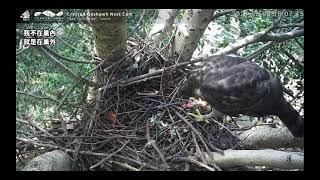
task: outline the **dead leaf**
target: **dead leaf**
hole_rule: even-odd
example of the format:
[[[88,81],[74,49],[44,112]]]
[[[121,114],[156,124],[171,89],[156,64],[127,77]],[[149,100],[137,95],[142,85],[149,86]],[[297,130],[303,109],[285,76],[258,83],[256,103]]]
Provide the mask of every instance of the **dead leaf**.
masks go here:
[[[112,111],[108,111],[110,112],[107,112],[107,119],[109,120],[114,124],[115,124],[117,119],[117,115],[116,112]]]

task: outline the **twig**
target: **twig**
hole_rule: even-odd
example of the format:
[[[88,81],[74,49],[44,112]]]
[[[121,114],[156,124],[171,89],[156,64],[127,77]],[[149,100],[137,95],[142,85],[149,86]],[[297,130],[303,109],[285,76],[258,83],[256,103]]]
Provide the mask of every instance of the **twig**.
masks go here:
[[[68,92],[63,98],[55,110],[55,114],[57,115],[60,122],[62,126],[63,132],[64,130],[64,135],[67,136],[68,136],[68,133],[65,122],[60,112],[60,110],[62,106],[67,99],[68,97],[73,91],[80,81],[78,81]],[[72,145],[71,144],[71,140],[70,137],[67,137],[68,146]]]
[[[235,9],[228,9],[230,10],[226,10],[218,12],[216,11],[213,16],[212,15],[213,20],[221,16],[226,15],[235,11],[238,11]]]
[[[288,24],[281,24],[276,26],[276,28],[282,28],[297,27],[304,28],[304,23],[292,23]]]
[[[176,115],[186,123],[197,135],[204,146],[207,152],[209,153],[211,152],[204,140],[200,132],[195,129],[182,115],[178,113],[175,109],[171,108],[176,114]],[[212,160],[212,164],[217,170],[221,170],[215,163],[215,162],[212,158],[211,162]],[[213,147],[215,151],[216,151],[221,154],[223,154],[223,151],[215,147]]]
[[[35,136],[31,133],[20,130],[16,130],[16,132],[21,134],[25,134],[29,136],[29,138]],[[30,125],[29,123],[28,125]]]
[[[27,121],[17,118],[16,117],[16,121],[29,125],[31,124]]]
[[[72,78],[72,79],[87,83],[91,86],[99,86],[96,83],[87,79],[84,78],[86,77],[81,77],[79,76],[68,68],[62,63],[53,55],[50,53],[51,51],[48,47],[44,46],[35,46],[35,48],[36,48],[42,52],[48,57],[49,57],[49,60],[53,63],[62,71]],[[18,36],[22,38],[24,37],[22,33],[21,33],[19,29],[16,29],[16,32]]]
[[[132,159],[130,158],[125,156],[119,155],[116,154],[115,157],[121,158],[128,161],[135,163],[142,166],[147,167],[154,170],[158,170],[158,168],[146,163],[140,162],[142,161],[138,161],[134,159]]]
[[[173,94],[169,102],[170,105],[176,96],[179,90],[179,87],[176,87],[173,92]],[[172,92],[171,94],[168,96],[171,96]]]
[[[79,160],[79,155],[80,149],[83,144],[81,143],[81,139],[79,144],[78,142],[78,145],[75,149],[75,153],[73,154],[73,158],[72,169],[75,169],[77,164],[78,158]]]
[[[68,46],[72,49],[86,56],[91,57],[91,55],[81,51],[82,50],[79,50],[75,47],[74,47],[70,44],[58,36],[56,36],[57,39],[63,43]],[[85,62],[87,61],[82,61]]]
[[[179,157],[181,158],[176,158],[175,161],[183,161],[192,163],[200,167],[202,167],[210,171],[216,171],[215,169],[207,165],[196,160],[192,157]]]
[[[158,154],[160,158],[164,164],[166,168],[169,168],[170,167],[167,163],[164,156],[153,140],[151,140],[150,133],[150,126],[148,122],[147,121],[146,128],[146,137],[148,141],[148,143],[152,143],[151,144],[155,150]]]
[[[171,107],[169,108],[182,120],[190,127],[193,132],[197,135],[204,146],[207,152],[210,152],[210,150],[204,140],[201,134],[198,130],[194,128],[192,124],[187,120],[179,113],[173,108]],[[217,148],[214,150],[221,153],[223,153],[223,151]]]
[[[69,62],[75,63],[88,64],[97,64],[100,62],[98,61],[89,61],[81,60],[71,59],[63,56],[59,54],[53,50],[49,48],[45,49],[51,54],[55,56],[59,59]]]
[[[16,49],[16,56],[20,54],[25,50],[29,48],[31,46],[27,46],[23,45],[23,40],[21,39],[20,38],[19,47],[20,48]]]
[[[95,168],[103,163],[115,154],[121,151],[127,144],[130,140],[130,139],[126,141],[123,146],[116,151],[112,153],[105,158],[103,159],[98,163],[94,165],[89,168],[91,170]]]
[[[50,100],[51,101],[57,102],[59,101],[48,97],[42,97],[27,93],[26,92],[16,91],[16,93],[25,95],[38,99]]]
[[[143,19],[144,15],[145,17],[146,9],[143,9],[143,10],[138,21],[136,25],[128,36],[129,37],[130,37],[134,34],[137,29],[137,28],[141,23]]]
[[[187,62],[181,63],[164,68],[156,70],[152,72],[137,76],[119,82],[119,86],[127,86],[133,84],[131,83],[142,82],[137,80],[139,80],[148,78],[151,79],[151,77],[161,74],[163,71],[167,71],[173,69],[185,66],[199,62],[203,60],[203,58],[198,59]],[[102,87],[100,88],[105,88],[107,89],[112,88],[117,86],[117,83],[113,83],[111,84],[105,85]]]
[[[261,40],[262,42],[267,41],[271,41],[280,42],[288,40],[294,38],[299,37],[304,35],[304,29],[300,29],[302,30],[293,30],[285,33],[271,34],[266,34]]]
[[[125,56],[119,60],[113,63],[107,67],[102,70],[105,72],[106,72],[110,69],[120,64],[125,60],[126,60],[126,57],[132,52],[133,52],[133,48],[128,54],[127,56]],[[144,50],[145,48],[151,44],[153,43],[151,42],[150,42],[147,44],[142,48],[130,57],[134,58],[137,54],[138,54]]]
[[[138,171],[140,170],[134,167],[129,165],[130,164],[124,163],[123,163],[115,161],[110,161],[108,162],[113,163],[124,168],[128,169],[132,171]]]
[[[81,81],[79,81],[75,83],[66,94],[62,99],[58,105],[56,109],[56,112],[59,112],[62,106],[67,99],[75,89],[76,87],[80,82]]]
[[[28,119],[29,120],[27,120],[29,124],[30,122],[30,125],[36,128],[37,129],[38,129],[44,133],[51,137],[55,137],[53,135],[49,133],[44,129],[37,125],[33,122],[31,122],[33,121]]]
[[[68,133],[65,122],[62,115],[61,114],[59,109],[57,112],[56,110],[56,116],[57,114],[60,123],[61,123],[63,131],[64,131],[64,135],[67,136],[68,136]],[[71,141],[70,137],[67,137],[67,143],[68,141],[67,145],[68,144],[67,146],[70,146],[71,145]]]
[[[273,22],[271,26],[267,28],[267,32],[269,32],[273,30],[278,27],[278,26],[281,22],[283,18],[285,15],[286,10],[284,9],[282,9],[280,14],[278,18]]]
[[[239,139],[241,140],[237,142],[234,146],[229,149],[233,150],[234,149],[243,143],[243,141],[245,141],[251,134],[252,133],[248,133],[247,136],[242,139]],[[252,127],[251,126],[251,128],[252,128]]]
[[[250,44],[258,42],[271,41],[275,41],[279,42],[287,40],[296,37],[302,36],[304,32],[303,30],[297,30],[297,31],[279,34],[267,34],[271,31],[274,30],[281,21],[285,14],[285,10],[282,10],[282,12],[280,16],[275,20],[273,24],[264,30],[260,32],[250,35],[247,36],[242,39],[239,40],[232,44],[231,44],[215,53],[213,55],[229,54],[234,52],[241,48]]]
[[[235,136],[233,132],[228,128],[219,122],[212,118],[211,120],[217,124],[225,129],[233,136]]]
[[[201,160],[202,160],[203,163],[207,165],[207,163],[199,146],[197,142],[196,137],[193,131],[191,131],[191,132],[193,139],[194,142],[196,147],[196,153],[197,151],[199,155]]]
[[[131,81],[128,82],[123,81],[125,82],[121,85],[118,86],[122,87],[127,86],[138,83],[148,81],[146,80],[156,79],[160,77],[161,77],[161,75],[157,75],[157,76],[146,77],[146,78],[130,82]],[[111,87],[107,87],[110,88],[115,86],[109,86]]]
[[[178,57],[175,61],[175,64],[179,64],[178,63],[181,57],[182,53],[184,50],[184,48],[186,44],[183,44],[183,46],[180,52],[179,51],[179,56]],[[184,58],[183,60],[185,61]]]
[[[54,149],[58,149],[63,148],[56,145],[48,144],[38,143],[30,139],[16,137],[16,139],[24,142],[30,144],[39,146],[44,147],[46,147]]]
[[[177,28],[177,26],[175,26],[172,34],[167,44],[164,46],[163,47],[159,52],[160,52],[159,55],[160,55],[161,51],[162,53],[164,49],[165,50],[170,44],[173,38],[176,34]]]
[[[300,43],[298,39],[294,39],[295,41],[301,49],[304,49],[304,46]]]
[[[86,77],[81,77],[79,76],[68,68],[55,57],[50,53],[50,49],[48,47],[44,46],[36,46],[36,48],[37,48],[41,51],[46,55],[47,55],[52,63],[53,63],[64,72],[69,75],[72,79],[87,83],[91,86],[98,86],[98,84],[90,80],[86,79],[84,78]]]
[[[111,154],[101,153],[97,153],[89,151],[79,151],[79,153],[85,155],[98,156],[101,157],[108,156]],[[69,149],[64,150],[68,153],[76,153],[76,150],[70,149]]]
[[[271,47],[274,43],[273,41],[269,41],[269,42],[265,44],[260,47],[255,51],[249,55],[245,57],[250,60],[251,60],[258,56],[264,52]]]
[[[297,60],[294,56],[287,51],[281,46],[280,47],[281,49],[288,58],[289,58],[296,64],[301,68],[304,68],[304,65]]]

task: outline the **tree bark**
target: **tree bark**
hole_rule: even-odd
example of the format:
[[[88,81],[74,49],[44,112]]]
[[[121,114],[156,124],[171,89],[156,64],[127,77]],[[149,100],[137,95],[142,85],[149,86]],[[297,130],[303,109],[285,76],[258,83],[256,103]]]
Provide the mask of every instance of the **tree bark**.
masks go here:
[[[216,53],[213,55],[230,54],[240,49],[241,48],[253,43],[260,42],[267,42],[269,41],[280,42],[294,38],[299,37],[304,35],[304,30],[294,30],[289,32],[276,34],[267,34],[270,30],[271,29],[266,29],[266,30],[250,35],[244,38],[239,40],[234,43],[229,45]]]
[[[160,47],[161,43],[161,41],[169,31],[170,31],[175,19],[179,12],[179,10],[177,9],[160,9],[159,12],[158,16],[154,25],[153,26],[152,30],[150,32],[149,36],[152,37],[153,40],[156,47]]]
[[[88,18],[92,28],[96,53],[99,58],[103,59],[103,63],[100,68],[95,71],[94,77],[94,81],[100,84],[106,83],[106,76],[111,72],[105,72],[102,70],[114,62],[118,61],[124,57],[126,52],[127,32],[127,17],[126,15],[127,11],[123,9],[90,9],[89,12],[90,16]],[[101,100],[105,97],[102,96],[103,92],[100,90],[96,91],[92,91],[92,87],[89,91],[90,96],[96,97],[97,101]],[[96,16],[99,14],[103,16]],[[117,76],[116,74],[113,76]]]
[[[93,16],[89,18],[89,22],[91,23],[97,55],[102,59],[106,59],[106,57],[110,64],[110,61],[116,61],[120,59],[124,56],[126,48],[127,32],[127,27],[126,16],[122,14],[127,12],[126,10],[120,9],[91,9],[88,11],[92,14],[105,13],[109,15],[105,17],[101,16]]]
[[[173,52],[176,52],[174,56],[179,57],[184,61],[189,61],[191,58],[193,53],[197,47],[197,45],[205,30],[212,19],[215,10],[211,9],[189,9],[191,10],[186,10],[186,11],[182,20],[180,24],[178,25],[177,30],[174,41],[173,50]]]
[[[205,158],[208,163],[213,163],[213,159],[216,165],[222,168],[230,167],[243,166],[266,166],[274,168],[289,169],[304,169],[304,153],[288,152],[278,151],[270,149],[265,150],[226,150],[223,154],[215,152],[209,153],[204,153]]]
[[[294,138],[293,136],[290,132],[286,127],[280,128],[273,128],[265,126],[261,127],[256,127],[249,130],[243,132],[237,136],[240,140],[240,144],[239,145],[245,149],[263,149],[268,148],[272,149],[283,148],[298,147],[303,148],[304,146],[304,138]]]

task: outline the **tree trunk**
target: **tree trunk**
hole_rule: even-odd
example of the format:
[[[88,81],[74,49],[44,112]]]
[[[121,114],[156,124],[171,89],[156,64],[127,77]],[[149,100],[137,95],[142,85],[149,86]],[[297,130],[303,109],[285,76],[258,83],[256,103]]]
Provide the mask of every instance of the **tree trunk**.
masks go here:
[[[127,12],[126,10],[120,9],[90,9],[89,11],[92,15],[100,13],[103,14],[108,14],[108,16],[92,16],[89,20],[92,27],[95,44],[95,49],[98,56],[102,59],[108,59],[107,63],[121,59],[124,56],[126,48],[127,32],[127,21],[126,23],[127,18],[122,14]]]
[[[105,60],[101,67],[97,69],[95,73],[94,80],[97,83],[102,84],[106,83],[106,78],[109,72],[104,72],[105,68],[114,62],[118,61],[124,57],[126,52],[127,28],[127,16],[125,15],[127,11],[123,9],[90,9],[89,12],[91,16],[88,17],[92,28],[94,39],[95,49],[97,56],[104,60]],[[98,101],[103,99],[102,95],[102,91],[98,90],[98,92],[92,92],[93,96],[95,96]]]
[[[178,14],[179,10],[177,9],[160,9],[159,12],[158,16],[154,25],[153,26],[152,30],[150,32],[149,36],[151,36],[153,40],[155,45],[158,47],[160,47],[161,43],[161,41],[168,32],[170,32],[172,26],[176,17]]]
[[[175,36],[173,48],[173,52],[175,52],[174,56],[179,57],[180,57],[181,61],[188,61],[191,59],[192,55],[196,48],[199,41],[208,25],[212,20],[213,16],[215,10],[211,9],[189,9],[191,10],[186,10],[185,14],[181,22],[178,26],[178,28]]]
[[[257,127],[242,132],[238,135],[236,136],[239,138],[241,147],[247,149],[264,149],[268,148],[272,149],[283,148],[298,147],[303,148],[304,146],[304,138],[294,138],[292,134],[290,132],[286,127],[280,128],[273,128],[265,126],[260,126],[262,127],[257,126]]]

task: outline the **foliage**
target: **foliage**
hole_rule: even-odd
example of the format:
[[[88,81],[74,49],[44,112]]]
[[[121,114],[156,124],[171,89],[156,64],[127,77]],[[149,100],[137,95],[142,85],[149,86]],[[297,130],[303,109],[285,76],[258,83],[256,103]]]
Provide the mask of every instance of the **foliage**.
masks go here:
[[[53,99],[57,99],[57,90],[64,85],[66,90],[67,89],[71,88],[75,82],[67,76],[59,71],[56,66],[51,63],[44,54],[40,53],[40,51],[34,48],[30,47],[20,54],[16,56],[16,91],[23,92],[41,97],[47,97]],[[93,48],[91,36],[88,25],[81,23],[73,23],[34,23],[31,28],[29,24],[17,24],[18,29],[56,29],[57,44],[49,47],[60,55],[70,59],[81,60],[90,60],[91,52]],[[44,100],[40,100],[30,96],[17,93],[16,98],[16,107],[17,117],[28,114],[39,120],[46,116],[52,115],[53,111],[52,107],[56,105],[56,101]],[[78,64],[62,61],[67,67],[78,74],[84,75],[94,66],[86,64]],[[79,97],[72,95],[68,102],[76,101]],[[75,94],[80,94],[80,89],[76,88]],[[70,111],[70,109],[66,109],[66,111]],[[16,41],[19,44],[18,38]]]
[[[75,82],[63,73],[54,65],[49,61],[46,56],[36,49],[31,47],[27,49],[22,53],[16,56],[16,91],[23,92],[37,96],[57,99],[57,95],[58,89],[64,85],[67,90],[71,88]],[[76,60],[90,60],[93,49],[93,45],[90,28],[85,22],[68,22],[64,23],[35,23],[31,25],[29,24],[17,24],[17,29],[56,29],[57,44],[50,47],[61,56]],[[41,100],[30,96],[17,93],[16,98],[16,107],[17,117],[24,117],[25,115],[29,115],[38,120],[44,119],[42,117],[53,115],[53,107],[57,105],[55,101]],[[156,16],[157,10],[146,10],[145,17],[143,18],[142,25],[145,28],[138,28],[137,33],[141,38],[145,38],[148,30],[151,28],[153,21]],[[72,62],[61,61],[76,74],[85,75],[94,65],[70,63]],[[131,32],[138,22],[142,11],[141,9],[130,9],[129,11],[132,15],[128,17],[128,32]],[[81,90],[78,86],[74,92],[74,96],[70,96],[68,100],[70,102],[74,102],[80,99]],[[73,12],[84,12],[84,10],[79,10],[63,10],[64,13]],[[16,37],[16,48],[19,47],[20,38]],[[70,113],[71,113],[71,109],[63,109]]]
[[[237,11],[224,16],[219,17],[213,24],[216,29],[207,34],[200,40],[198,48],[201,49],[206,44],[210,45],[211,51],[212,54],[225,47],[235,42],[235,41],[264,30],[272,25],[273,23],[278,17],[281,12],[280,10],[269,9],[267,10],[261,9],[257,10],[250,9],[246,10],[237,10]],[[304,50],[299,46],[298,42],[303,45],[304,37],[298,37],[300,38],[293,39],[276,44],[252,60],[255,61],[254,62],[281,77],[286,85],[290,79],[294,79],[299,80],[303,79],[304,70],[303,67],[299,66],[283,53],[283,48],[284,49],[298,59],[303,55]],[[293,10],[291,9],[286,11],[281,23],[282,24],[299,23],[303,22],[304,16],[304,10]],[[238,51],[238,55],[247,56],[254,52],[265,43],[256,43],[250,44]],[[284,28],[279,30],[275,30],[274,33],[280,33],[293,29],[291,28],[286,29]],[[302,83],[298,83],[301,85],[297,89],[304,89]],[[222,9],[217,11],[223,11]]]
[[[145,38],[150,31],[152,27],[153,23],[157,16],[158,12],[158,10],[156,9],[147,9],[144,11],[146,11],[143,18],[141,23],[140,24],[139,28],[136,29],[136,35],[141,38]],[[137,24],[140,18],[143,11],[143,9],[129,9],[128,12],[132,15],[128,16],[127,24],[128,22],[128,32],[130,35],[134,28]],[[141,27],[143,28],[140,28]]]

